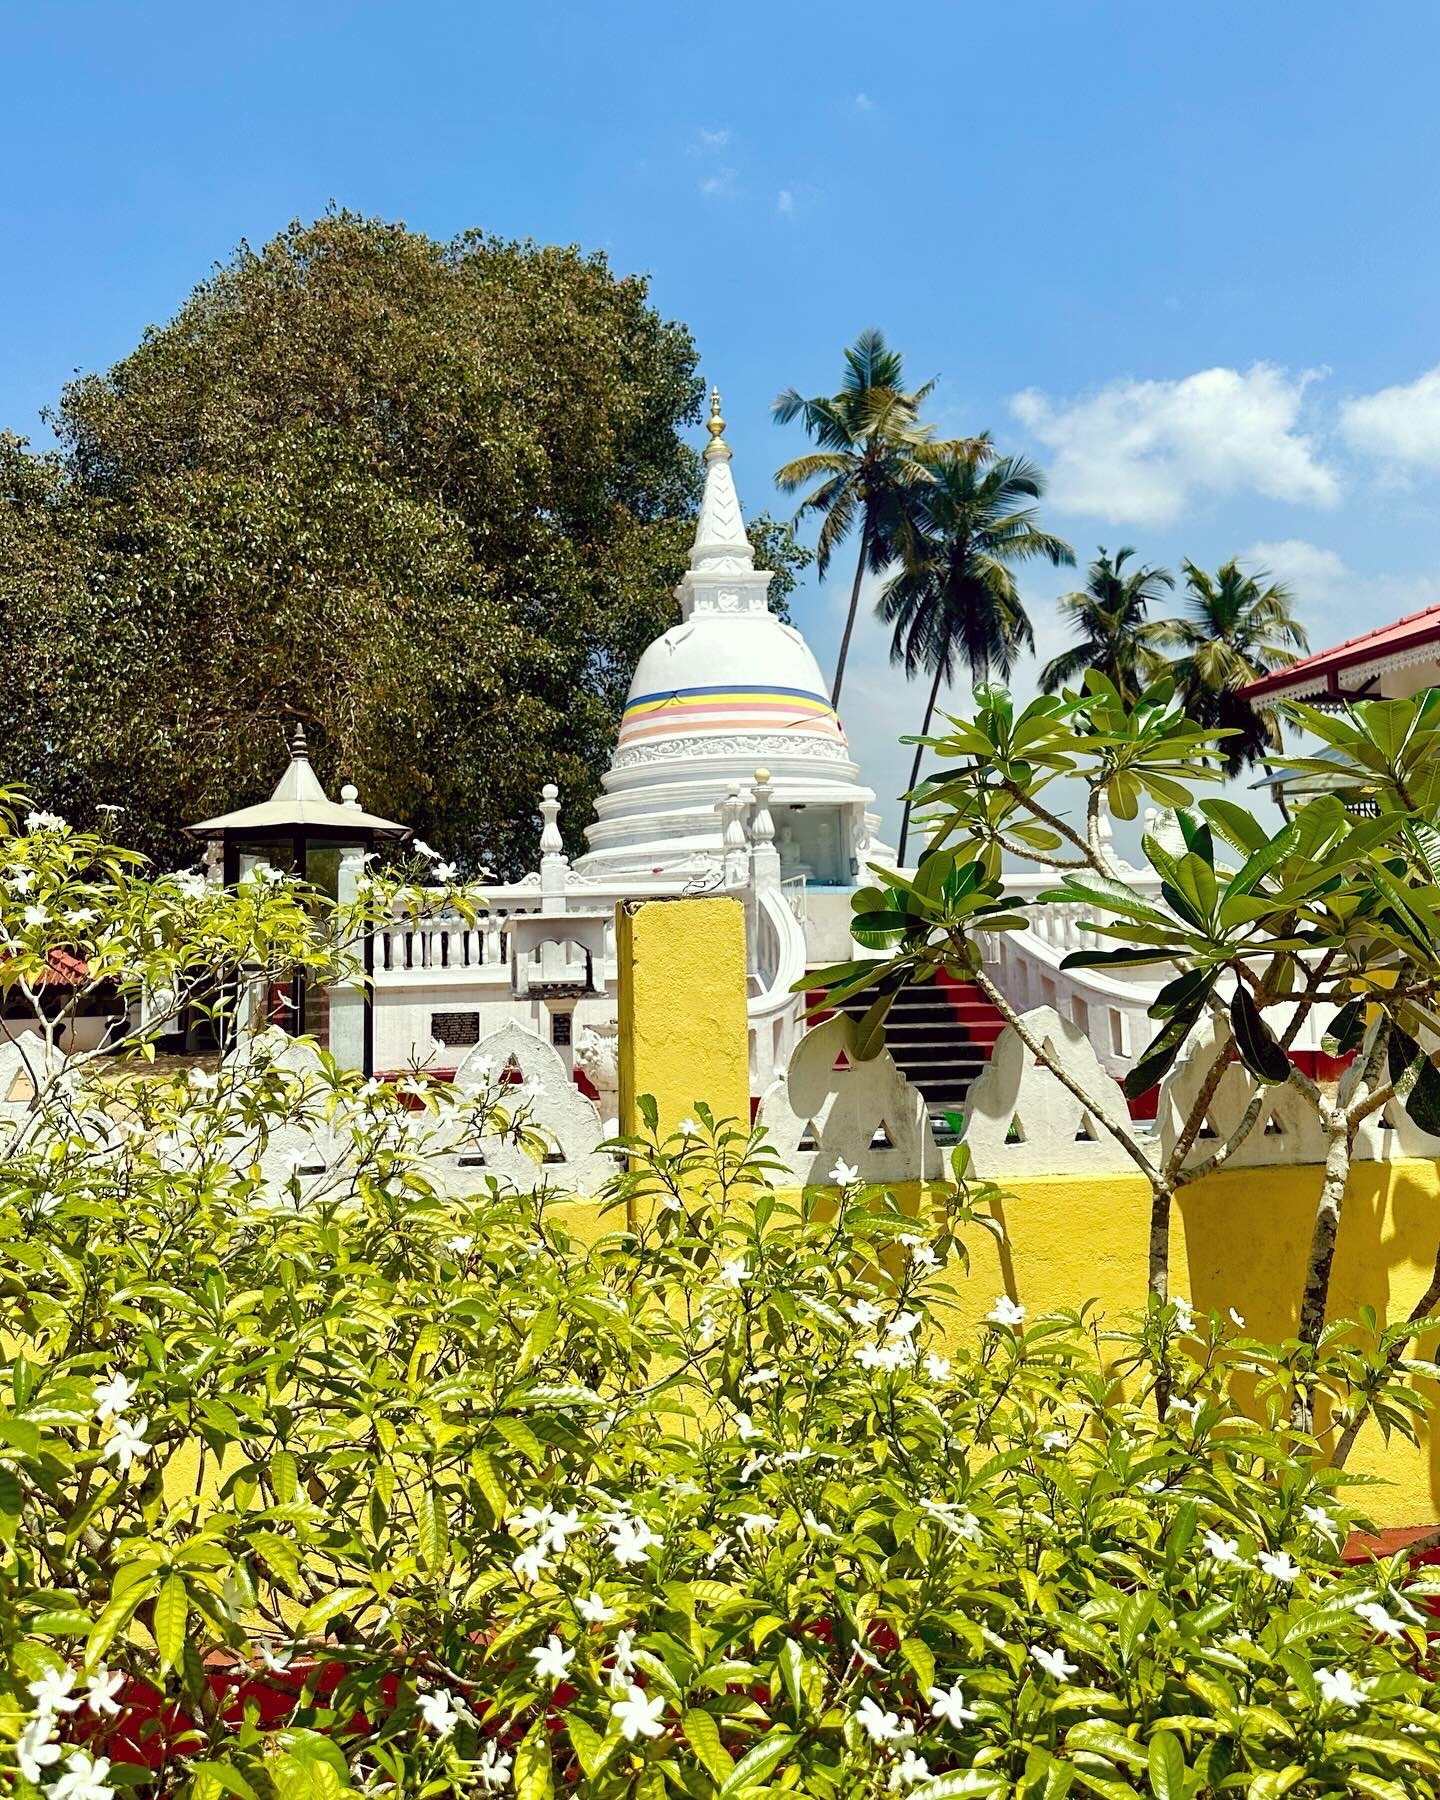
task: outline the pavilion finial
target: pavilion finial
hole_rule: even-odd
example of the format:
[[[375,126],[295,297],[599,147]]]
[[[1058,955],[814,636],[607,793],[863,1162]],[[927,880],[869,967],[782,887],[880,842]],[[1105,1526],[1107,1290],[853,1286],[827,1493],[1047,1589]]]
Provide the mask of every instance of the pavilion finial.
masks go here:
[[[292,761],[309,761],[308,748],[302,721],[297,720],[294,725],[290,737],[290,753]]]
[[[721,411],[721,399],[718,387],[712,387],[710,415],[707,425],[710,441],[705,450],[704,457],[706,461],[722,456],[728,459],[731,455],[731,451],[723,436],[726,424]]]

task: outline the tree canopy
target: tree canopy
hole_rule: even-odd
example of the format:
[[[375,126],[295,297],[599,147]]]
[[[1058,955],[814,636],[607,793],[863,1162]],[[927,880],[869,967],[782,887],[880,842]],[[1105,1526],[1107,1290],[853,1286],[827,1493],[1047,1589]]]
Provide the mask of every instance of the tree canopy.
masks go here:
[[[303,721],[323,780],[355,780],[368,808],[400,818],[466,861],[517,873],[533,852],[538,784],[559,781],[572,838],[588,816],[637,654],[676,618],[673,597],[699,492],[699,460],[679,432],[697,418],[702,390],[690,333],[657,315],[641,278],[616,278],[602,256],[467,233],[444,244],[401,226],[338,211],[235,254],[113,369],[74,380],[51,417],[59,452],[36,457],[17,438],[0,439],[0,598],[18,654],[5,700],[11,771],[42,799],[84,822],[105,802],[124,801],[130,839],[163,856],[186,856],[183,823],[265,796],[281,768],[287,726]],[[779,605],[803,555],[783,528],[757,520],[761,558],[779,566]]]

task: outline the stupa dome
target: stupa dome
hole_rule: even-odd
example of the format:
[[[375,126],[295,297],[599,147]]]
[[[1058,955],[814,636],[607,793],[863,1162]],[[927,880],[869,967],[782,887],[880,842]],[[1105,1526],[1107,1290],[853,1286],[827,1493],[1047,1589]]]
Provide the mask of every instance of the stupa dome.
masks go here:
[[[643,873],[672,867],[698,853],[721,854],[721,829],[716,807],[735,788],[748,786],[758,765],[769,769],[775,786],[771,807],[786,871],[845,886],[885,849],[873,842],[872,790],[862,785],[815,658],[800,632],[768,610],[769,572],[757,570],[737,499],[717,394],[713,399],[703,501],[687,572],[677,591],[683,618],[644,651],[632,679],[615,752],[587,836],[590,849],[577,863],[579,870]]]

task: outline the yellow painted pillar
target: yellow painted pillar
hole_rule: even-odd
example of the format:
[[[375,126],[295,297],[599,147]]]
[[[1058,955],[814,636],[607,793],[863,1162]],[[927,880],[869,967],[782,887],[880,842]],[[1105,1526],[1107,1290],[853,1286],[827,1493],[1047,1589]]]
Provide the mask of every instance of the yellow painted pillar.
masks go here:
[[[717,1117],[749,1122],[749,1068],[745,929],[742,903],[729,897],[620,902],[616,915],[620,1129],[627,1135],[643,1130],[636,1099],[651,1094],[657,1102],[661,1137],[671,1132],[704,1101]]]

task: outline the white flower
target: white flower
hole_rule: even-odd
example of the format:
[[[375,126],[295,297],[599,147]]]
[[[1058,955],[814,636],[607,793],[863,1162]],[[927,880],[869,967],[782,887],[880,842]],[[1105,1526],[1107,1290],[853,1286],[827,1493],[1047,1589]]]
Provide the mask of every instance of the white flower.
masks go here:
[[[1203,1535],[1203,1545],[1214,1561],[1224,1564],[1232,1564],[1238,1567],[1248,1566],[1239,1553],[1236,1540],[1226,1538],[1207,1528]]]
[[[877,1744],[894,1741],[908,1735],[902,1728],[898,1714],[881,1708],[872,1697],[866,1696],[855,1710],[853,1716],[872,1742]]]
[[[1325,1702],[1352,1709],[1363,1704],[1366,1698],[1366,1690],[1348,1671],[1317,1668],[1315,1672],[1316,1683]]]
[[[911,1246],[909,1250],[910,1260],[912,1268],[934,1269],[940,1266],[940,1257],[929,1243],[920,1242]]]
[[[1044,1433],[1039,1440],[1041,1448],[1046,1451],[1053,1451],[1064,1449],[1068,1444],[1068,1434],[1062,1430],[1051,1430]]]
[[[1228,1316],[1237,1329],[1244,1329],[1246,1324],[1245,1317],[1241,1314],[1232,1306],[1228,1310]]]
[[[743,1534],[749,1536],[767,1532],[774,1529],[778,1525],[778,1521],[774,1516],[764,1513],[746,1513],[741,1516],[740,1529]]]
[[[732,1549],[733,1539],[727,1535],[719,1538],[710,1552],[706,1556],[704,1565],[707,1571],[712,1572],[717,1569]]]
[[[1289,1583],[1298,1579],[1303,1570],[1294,1561],[1287,1551],[1257,1553],[1257,1566],[1266,1574],[1280,1582]]]
[[[742,1378],[739,1384],[742,1390],[752,1390],[772,1383],[780,1379],[779,1368],[769,1367],[756,1370]]]
[[[614,1559],[624,1567],[645,1561],[650,1548],[662,1542],[644,1521],[624,1515],[614,1515],[606,1529]]]
[[[634,1633],[630,1628],[624,1628],[617,1634],[612,1657],[612,1680],[623,1684],[634,1670]]]
[[[1379,1603],[1372,1601],[1357,1602],[1354,1608],[1355,1614],[1372,1627],[1381,1636],[1404,1638],[1406,1629],[1404,1623],[1394,1617]]]
[[[838,1160],[829,1172],[830,1183],[843,1187],[858,1183],[859,1179],[858,1167],[846,1163],[843,1158]]]
[[[699,1134],[700,1127],[697,1121],[691,1117],[686,1117],[680,1121],[677,1129],[680,1135],[688,1138]]]
[[[527,1653],[535,1665],[536,1679],[548,1679],[553,1683],[558,1683],[566,1679],[575,1655],[574,1649],[566,1649],[557,1635],[551,1632],[546,1645],[530,1649]]]
[[[1177,1328],[1187,1336],[1195,1332],[1195,1318],[1189,1301],[1183,1297],[1175,1297],[1172,1302]]]
[[[432,873],[436,880],[440,882],[449,883],[454,881],[458,872],[455,864],[443,861],[437,861],[434,866]]]
[[[922,1315],[911,1311],[901,1311],[887,1326],[887,1336],[893,1339],[909,1339],[924,1322]]]
[[[28,927],[37,928],[45,925],[50,917],[48,911],[43,905],[31,904],[24,909],[23,916],[23,922]]]
[[[220,1080],[219,1072],[211,1072],[198,1068],[192,1068],[188,1074],[188,1084],[192,1090],[198,1093],[212,1092],[218,1089]]]
[[[976,1713],[965,1705],[962,1684],[958,1681],[946,1691],[936,1687],[929,1689],[928,1697],[932,1703],[932,1714],[935,1718],[944,1720],[953,1727],[958,1729],[965,1723],[976,1719]]]
[[[262,1643],[260,1647],[262,1661],[267,1670],[272,1673],[285,1673],[290,1667],[294,1654],[293,1649],[277,1653],[266,1643]]]
[[[725,1260],[720,1264],[719,1275],[721,1284],[729,1288],[737,1289],[750,1278],[745,1261],[741,1258]]]
[[[736,1425],[739,1437],[741,1442],[749,1442],[762,1435],[749,1414],[744,1412],[736,1412]]]
[[[94,909],[86,907],[77,907],[65,913],[65,921],[68,925],[83,926],[92,923],[97,919],[98,915]]]
[[[412,844],[412,848],[415,853],[429,860],[434,861],[439,859],[440,854],[422,840],[415,839]]]
[[[998,1297],[993,1308],[986,1316],[988,1322],[1004,1327],[1014,1328],[1022,1324],[1026,1316],[1026,1309],[1012,1300],[1006,1294]]]
[[[922,1498],[919,1503],[921,1510],[941,1524],[949,1531],[963,1541],[979,1542],[984,1532],[975,1514],[961,1508],[955,1503],[937,1502]]]
[[[66,820],[61,816],[52,812],[40,811],[32,811],[26,814],[25,827],[27,835],[43,830],[62,830],[66,828]]]
[[[17,1763],[24,1778],[34,1785],[39,1786],[43,1769],[59,1761],[62,1754],[62,1745],[50,1741],[55,1722],[53,1713],[42,1712],[27,1725],[16,1745]]]
[[[1172,1398],[1169,1405],[1175,1413],[1182,1413],[1189,1417],[1192,1422],[1197,1420],[1202,1408],[1202,1402],[1197,1399]]]
[[[951,1361],[930,1351],[924,1358],[924,1370],[927,1377],[938,1384],[948,1380],[951,1369]]]
[[[929,1779],[929,1768],[926,1760],[912,1749],[907,1749],[900,1761],[892,1770],[889,1785],[892,1790],[915,1784]]]
[[[832,1528],[818,1519],[812,1509],[807,1508],[802,1516],[802,1522],[813,1535],[823,1537],[832,1537],[836,1535]]]
[[[474,1237],[466,1234],[457,1234],[446,1238],[445,1247],[457,1256],[466,1256],[474,1246]]]
[[[576,1608],[581,1617],[589,1623],[604,1623],[614,1618],[617,1614],[596,1593],[576,1600]]]
[[[47,1669],[38,1680],[28,1685],[28,1691],[34,1699],[37,1713],[53,1715],[57,1713],[71,1714],[78,1710],[82,1700],[72,1695],[75,1678],[72,1670],[62,1669]]]
[[[125,1676],[119,1671],[112,1672],[102,1664],[88,1677],[86,1691],[86,1703],[91,1711],[97,1714],[117,1715],[121,1711],[116,1697],[124,1686]]]
[[[540,1574],[552,1566],[552,1559],[548,1556],[545,1544],[541,1542],[529,1547],[517,1554],[512,1563],[512,1568],[517,1575],[530,1582],[537,1580]]]
[[[623,1738],[629,1743],[641,1737],[653,1738],[661,1735],[663,1728],[661,1722],[665,1704],[663,1695],[648,1697],[644,1689],[632,1684],[627,1687],[625,1698],[614,1703],[611,1709],[611,1721],[619,1726]]]
[[[460,1716],[448,1690],[418,1695],[417,1706],[424,1727],[443,1739],[451,1734]]]
[[[47,1791],[50,1800],[113,1800],[115,1789],[105,1781],[111,1766],[109,1758],[92,1759],[84,1749],[75,1749],[66,1759],[65,1772],[57,1778]]]
[[[552,1512],[539,1540],[540,1546],[558,1554],[564,1552],[568,1537],[576,1534],[583,1529],[579,1512],[573,1509],[565,1513]]]
[[[1302,1509],[1302,1516],[1318,1531],[1330,1538],[1337,1539],[1340,1535],[1339,1528],[1332,1514],[1324,1506],[1307,1504]]]
[[[883,1316],[883,1309],[869,1300],[859,1299],[845,1304],[844,1311],[860,1329],[868,1329],[876,1325]]]
[[[19,895],[23,895],[29,891],[33,885],[36,877],[34,871],[26,868],[19,868],[7,873],[4,878],[6,885]]]
[[[95,1418],[102,1423],[113,1417],[117,1418],[128,1411],[137,1390],[136,1384],[123,1374],[116,1374],[107,1381],[96,1381],[92,1388],[92,1397],[95,1408]]]
[[[1037,1646],[1030,1649],[1030,1657],[1057,1682],[1064,1683],[1077,1671],[1078,1665],[1069,1662],[1061,1648],[1050,1650]]]
[[[480,1760],[474,1767],[482,1786],[488,1792],[498,1792],[508,1785],[513,1760],[510,1754],[500,1749],[494,1739],[486,1741]]]

